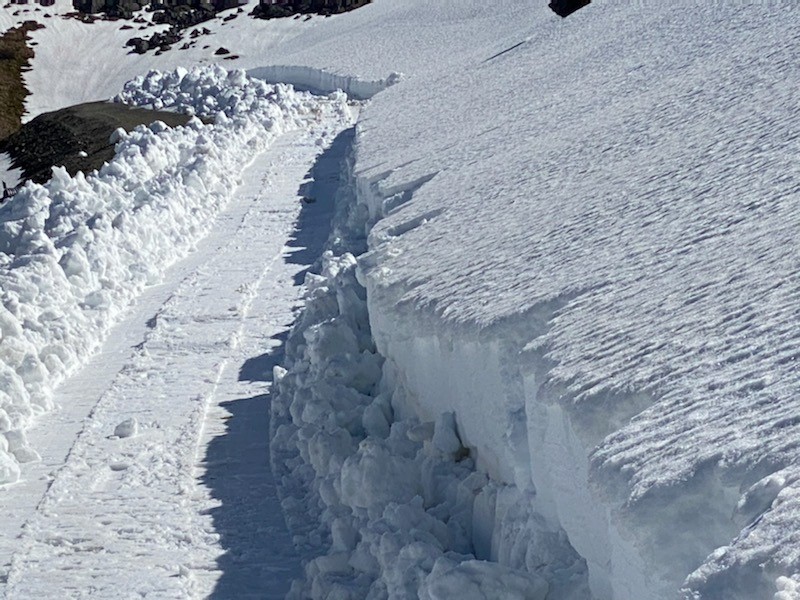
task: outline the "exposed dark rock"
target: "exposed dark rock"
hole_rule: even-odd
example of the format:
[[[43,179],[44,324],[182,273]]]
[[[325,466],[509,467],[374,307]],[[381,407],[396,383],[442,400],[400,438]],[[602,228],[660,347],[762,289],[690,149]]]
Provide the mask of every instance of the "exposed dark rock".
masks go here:
[[[10,135],[21,126],[21,118],[24,112],[24,100],[28,92],[22,79],[22,73],[30,70],[29,63],[34,54],[29,37],[29,33],[45,26],[33,21],[26,21],[20,25],[7,31],[0,36],[0,138]]]
[[[566,17],[591,3],[591,0],[551,0],[549,6],[555,13],[563,18]]]
[[[143,54],[152,49],[162,52],[169,50],[175,44],[181,41],[182,37],[181,34],[182,30],[178,27],[173,26],[166,32],[158,32],[151,35],[150,38],[145,39],[140,37],[131,38],[125,45],[132,48],[132,52],[139,54]]]
[[[0,152],[8,152],[12,158],[12,165],[22,169],[24,178],[43,183],[50,179],[52,166],[64,166],[72,176],[78,171],[88,172],[97,169],[114,156],[114,147],[109,140],[113,132],[120,127],[129,131],[139,124],[149,124],[158,119],[171,126],[184,125],[190,118],[186,115],[169,112],[162,112],[130,107],[120,104],[104,102],[96,102],[76,106],[49,113],[42,114],[23,126],[19,131],[0,142]]]
[[[251,15],[257,18],[262,18],[266,19],[280,17],[286,17],[298,14],[309,14],[313,13],[327,16],[353,10],[367,4],[372,0],[260,0],[260,4],[256,6]]]

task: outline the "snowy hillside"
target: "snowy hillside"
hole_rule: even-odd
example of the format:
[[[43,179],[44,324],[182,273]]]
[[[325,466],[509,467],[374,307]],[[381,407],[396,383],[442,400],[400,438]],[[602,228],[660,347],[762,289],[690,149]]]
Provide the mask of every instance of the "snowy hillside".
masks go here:
[[[800,377],[797,372],[798,264],[798,80],[796,69],[800,8],[775,3],[629,3],[598,0],[563,21],[540,3],[512,0],[491,6],[473,1],[376,0],[362,9],[338,17],[259,22],[244,16],[210,23],[209,47],[127,56],[119,23],[84,24],[55,18],[37,33],[27,115],[105,96],[137,105],[187,110],[215,117],[216,123],[165,131],[157,125],[120,140],[118,159],[93,178],[57,176],[47,187],[31,186],[2,211],[2,398],[0,472],[12,483],[39,452],[16,433],[52,402],[51,389],[94,352],[128,303],[159,278],[161,263],[190,250],[228,200],[240,170],[285,130],[299,129],[337,158],[310,201],[336,203],[328,250],[305,280],[305,307],[289,336],[271,400],[271,461],[286,518],[307,566],[289,594],[294,598],[523,598],[535,600],[791,600],[800,598]],[[343,95],[315,96],[265,84],[263,79],[369,98],[353,133]],[[250,69],[250,73],[178,69],[209,61],[219,45],[240,56],[222,66]],[[28,559],[18,558],[10,589],[20,597],[37,587]],[[29,542],[26,556],[45,561],[56,555],[46,535]],[[60,521],[49,514],[36,518],[38,530],[57,536]],[[209,587],[186,583],[178,597],[202,597]],[[190,565],[191,581],[214,577]],[[53,64],[75,76],[54,79]]]
[[[529,42],[500,57],[435,81],[410,81],[379,96],[365,114],[356,169],[364,200],[381,219],[371,233],[369,254],[361,261],[375,340],[412,396],[404,408],[432,418],[453,410],[462,441],[474,450],[478,463],[500,482],[535,494],[534,506],[549,524],[563,528],[575,550],[587,560],[593,594],[600,598],[668,598],[684,583],[703,598],[768,598],[774,577],[797,572],[798,381],[796,365],[797,233],[796,194],[797,82],[792,70],[800,12],[756,5],[700,6],[679,12],[667,5],[642,10],[605,2],[575,15],[568,23],[545,24]],[[492,548],[495,558],[518,539],[501,540]],[[434,97],[437,110],[419,110]]]

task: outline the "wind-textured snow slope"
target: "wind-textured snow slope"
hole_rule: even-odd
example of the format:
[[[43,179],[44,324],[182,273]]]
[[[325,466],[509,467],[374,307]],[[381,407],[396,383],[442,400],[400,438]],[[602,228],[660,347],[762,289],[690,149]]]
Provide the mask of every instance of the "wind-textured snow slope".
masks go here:
[[[361,10],[327,19],[216,22],[204,48],[138,57],[125,55],[118,24],[59,21],[33,34],[39,43],[29,84],[29,114],[114,94],[126,79],[152,68],[210,60],[217,45],[241,55],[231,66],[271,68],[253,73],[318,88],[336,81],[374,82],[403,71],[401,82],[376,95],[359,121],[342,206],[321,276],[308,279],[309,307],[287,343],[287,371],[277,370],[280,392],[273,405],[273,459],[297,542],[330,551],[310,562],[294,596],[353,598],[531,598],[535,600],[800,599],[798,426],[797,235],[798,84],[795,66],[800,9],[789,3],[629,3],[598,0],[562,21],[541,2],[378,0]],[[180,99],[179,87],[155,73],[125,93],[143,103]],[[227,91],[220,90],[211,109],[225,108]],[[52,64],[72,77],[52,78]]]
[[[550,527],[562,532],[587,564],[592,595],[597,599],[661,600],[678,596],[711,599],[767,599],[780,588],[777,598],[797,597],[792,581],[800,581],[800,512],[798,319],[798,105],[800,97],[796,67],[800,10],[789,4],[596,2],[563,22],[537,14],[530,40],[498,57],[431,78],[413,78],[376,96],[358,127],[356,175],[359,199],[373,215],[368,254],[359,261],[375,343],[394,379],[409,394],[392,405],[395,415],[418,415],[429,422],[453,411],[459,438],[506,495],[495,506],[491,557],[516,568],[547,562],[519,551],[528,542],[516,534],[521,501]]]
[[[343,94],[320,99],[282,85],[274,86],[247,77],[243,72],[208,66],[165,74],[152,72],[137,92],[129,86],[123,96],[132,103],[156,90],[166,99],[169,88],[180,89],[197,113],[216,117],[211,126],[194,119],[185,127],[170,129],[158,122],[128,134],[118,129],[117,157],[97,173],[70,178],[63,169],[55,169],[53,179],[45,186],[27,183],[11,201],[0,207],[0,332],[0,483],[12,483],[20,477],[19,464],[37,459],[37,452],[27,444],[24,433],[34,415],[53,409],[52,389],[86,360],[127,306],[146,286],[159,282],[163,268],[189,252],[197,240],[209,231],[214,217],[227,202],[241,169],[282,132],[307,126],[325,115],[349,115]]]

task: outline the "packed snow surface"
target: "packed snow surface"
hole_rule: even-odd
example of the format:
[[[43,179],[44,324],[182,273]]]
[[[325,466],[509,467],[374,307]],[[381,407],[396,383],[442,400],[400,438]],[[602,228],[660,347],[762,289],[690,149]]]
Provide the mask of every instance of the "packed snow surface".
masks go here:
[[[519,0],[512,0],[487,12],[485,3],[478,0],[463,0],[457,4],[422,0],[379,0],[350,13],[331,16],[294,19],[260,20],[247,16],[257,0],[251,0],[242,14],[232,10],[219,13],[218,18],[201,24],[197,29],[209,28],[210,34],[199,36],[192,47],[181,49],[188,38],[160,56],[151,51],[143,55],[133,54],[125,44],[132,36],[148,36],[167,27],[162,25],[144,25],[124,30],[125,21],[98,21],[90,25],[57,16],[45,18],[32,7],[22,7],[18,16],[0,10],[0,31],[23,19],[36,19],[46,26],[30,35],[37,44],[31,70],[23,76],[31,95],[26,99],[26,121],[40,114],[83,102],[112,97],[129,79],[153,69],[165,71],[218,61],[228,68],[259,69],[267,67],[280,77],[271,79],[328,92],[337,89],[326,86],[337,78],[336,86],[357,96],[392,77],[392,73],[435,76],[468,62],[479,61],[519,41],[533,31],[532,15],[543,15],[547,8]],[[59,14],[71,10],[71,0],[57,0],[54,8]],[[214,54],[219,47],[230,50],[230,55],[221,57]],[[52,76],[52,66],[58,65],[58,77]],[[341,78],[355,85],[342,85]]]

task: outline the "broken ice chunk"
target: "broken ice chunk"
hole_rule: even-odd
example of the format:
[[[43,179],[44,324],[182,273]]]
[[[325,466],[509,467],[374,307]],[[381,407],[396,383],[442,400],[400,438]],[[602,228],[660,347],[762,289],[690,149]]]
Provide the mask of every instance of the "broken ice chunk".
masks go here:
[[[126,438],[135,436],[138,432],[138,422],[136,418],[130,418],[117,425],[113,434],[119,438]]]

